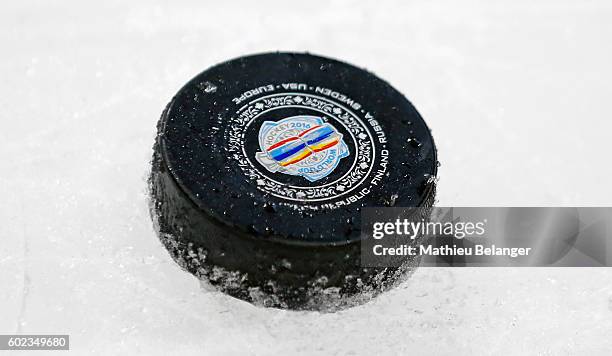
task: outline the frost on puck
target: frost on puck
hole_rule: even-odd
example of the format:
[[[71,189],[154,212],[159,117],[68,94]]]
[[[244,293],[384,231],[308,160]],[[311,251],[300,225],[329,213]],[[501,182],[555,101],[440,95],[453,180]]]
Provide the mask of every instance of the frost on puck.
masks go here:
[[[332,59],[301,53],[269,53],[238,58],[215,66],[198,75],[179,90],[162,114],[154,147],[150,184],[152,216],[162,242],[176,261],[186,270],[229,295],[260,305],[294,309],[333,310],[364,302],[403,279],[419,262],[408,259],[400,268],[365,268],[360,265],[360,212],[363,207],[431,207],[434,201],[437,164],[435,147],[430,132],[422,118],[408,100],[386,82],[366,71]]]

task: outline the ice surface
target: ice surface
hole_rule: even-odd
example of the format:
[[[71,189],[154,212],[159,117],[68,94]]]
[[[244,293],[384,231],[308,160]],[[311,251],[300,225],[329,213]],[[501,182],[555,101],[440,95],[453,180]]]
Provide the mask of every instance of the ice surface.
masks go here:
[[[2,108],[0,132],[0,223],[0,333],[68,333],[75,354],[305,354],[433,353],[438,354],[602,354],[612,348],[612,271],[605,269],[419,269],[407,283],[367,304],[333,314],[301,313],[259,308],[206,289],[174,263],[154,234],[146,203],[146,178],[157,118],[173,94],[192,76],[214,63],[248,53],[275,50],[305,50],[342,59],[369,68],[406,94],[428,121],[440,151],[439,205],[611,205],[610,128],[612,4],[608,1],[395,1],[382,2],[306,1],[297,3],[260,1],[191,3],[129,1],[79,2],[3,2],[0,13],[0,104]]]

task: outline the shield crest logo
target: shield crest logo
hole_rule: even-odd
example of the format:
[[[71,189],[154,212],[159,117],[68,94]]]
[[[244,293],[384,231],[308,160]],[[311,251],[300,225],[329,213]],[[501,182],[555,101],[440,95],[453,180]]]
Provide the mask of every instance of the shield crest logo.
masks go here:
[[[338,165],[342,158],[347,157],[350,153],[341,133],[329,123],[324,121],[321,117],[301,115],[287,118],[277,121],[265,121],[260,128],[258,137],[260,150],[255,155],[256,160],[271,173],[279,173],[303,177],[312,183],[331,174]]]

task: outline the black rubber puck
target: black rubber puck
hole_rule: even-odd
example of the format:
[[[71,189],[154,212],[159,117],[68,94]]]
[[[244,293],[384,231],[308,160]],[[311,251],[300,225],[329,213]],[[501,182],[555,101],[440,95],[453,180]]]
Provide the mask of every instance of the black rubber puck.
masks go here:
[[[284,308],[329,310],[366,300],[391,285],[412,266],[410,261],[401,269],[364,268],[360,266],[360,210],[367,206],[429,207],[433,204],[437,166],[436,151],[430,132],[422,118],[408,100],[386,82],[366,71],[332,59],[301,53],[269,53],[238,58],[215,66],[198,75],[184,86],[171,101],[159,121],[150,180],[153,214],[161,240],[182,267],[230,295],[258,304]]]

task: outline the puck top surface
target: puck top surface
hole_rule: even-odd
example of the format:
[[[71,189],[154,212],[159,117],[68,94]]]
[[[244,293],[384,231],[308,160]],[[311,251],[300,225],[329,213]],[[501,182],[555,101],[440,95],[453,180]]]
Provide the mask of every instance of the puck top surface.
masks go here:
[[[301,244],[342,244],[360,239],[360,208],[367,206],[420,206],[430,200],[437,168],[436,151],[429,129],[412,104],[399,92],[371,73],[342,62],[309,54],[287,53],[269,53],[238,58],[215,66],[196,76],[177,93],[162,117],[160,139],[162,158],[181,190],[204,214],[229,228],[241,230],[258,238]]]

